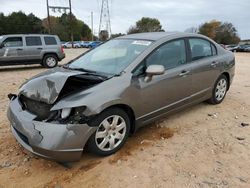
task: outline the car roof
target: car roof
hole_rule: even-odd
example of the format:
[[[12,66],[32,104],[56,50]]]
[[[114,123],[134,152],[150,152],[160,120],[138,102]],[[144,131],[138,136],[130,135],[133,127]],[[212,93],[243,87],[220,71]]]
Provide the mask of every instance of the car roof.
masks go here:
[[[15,37],[30,36],[51,36],[56,37],[57,35],[42,34],[9,34],[7,35],[0,35],[3,37]]]
[[[118,37],[120,39],[128,39],[143,40],[147,40],[156,41],[164,38],[181,37],[203,37],[204,39],[204,36],[199,34],[192,33],[176,32],[150,32],[146,33],[142,33],[132,34],[124,36]]]

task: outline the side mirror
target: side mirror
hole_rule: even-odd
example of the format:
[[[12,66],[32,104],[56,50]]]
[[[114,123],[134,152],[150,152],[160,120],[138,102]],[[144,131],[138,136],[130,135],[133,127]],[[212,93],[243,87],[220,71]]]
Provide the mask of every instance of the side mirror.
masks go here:
[[[0,49],[4,47],[4,44],[2,42],[0,45]]]
[[[144,81],[146,82],[150,82],[151,81],[153,76],[156,75],[161,75],[165,73],[165,69],[164,66],[160,65],[150,65],[146,70],[146,76]]]

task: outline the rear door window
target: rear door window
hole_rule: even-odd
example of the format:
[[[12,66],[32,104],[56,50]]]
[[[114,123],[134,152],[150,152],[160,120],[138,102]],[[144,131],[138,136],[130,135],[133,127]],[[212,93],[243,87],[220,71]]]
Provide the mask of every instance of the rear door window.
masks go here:
[[[211,43],[208,41],[203,39],[197,38],[192,38],[188,40],[190,41],[189,42],[191,50],[191,55],[192,61],[193,61],[205,58],[213,55],[212,49],[211,47]]]
[[[57,45],[57,43],[55,37],[44,37],[45,44],[48,45]]]
[[[3,46],[6,47],[19,47],[23,46],[23,42],[22,37],[9,37],[3,41]]]
[[[27,47],[28,46],[38,46],[42,45],[41,38],[40,37],[32,36],[30,37],[25,37]]]

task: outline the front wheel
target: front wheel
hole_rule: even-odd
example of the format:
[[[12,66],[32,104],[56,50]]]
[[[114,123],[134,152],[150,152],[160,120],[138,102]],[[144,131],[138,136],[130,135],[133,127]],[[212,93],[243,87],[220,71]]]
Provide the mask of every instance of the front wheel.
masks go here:
[[[110,155],[114,153],[120,149],[124,144],[129,134],[130,128],[130,121],[129,117],[126,112],[119,108],[111,108],[106,110],[99,115],[91,122],[90,121],[91,126],[96,126],[98,127],[96,131],[90,138],[88,142],[87,146],[89,150],[90,151],[98,155],[105,156]]]
[[[228,89],[229,83],[227,77],[225,75],[221,75],[217,80],[214,86],[212,96],[208,101],[210,104],[220,104],[224,99],[226,95]]]

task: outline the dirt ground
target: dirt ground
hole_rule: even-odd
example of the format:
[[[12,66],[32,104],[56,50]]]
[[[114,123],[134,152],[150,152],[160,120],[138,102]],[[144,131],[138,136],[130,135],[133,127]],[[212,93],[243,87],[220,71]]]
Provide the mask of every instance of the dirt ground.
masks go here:
[[[250,187],[250,126],[241,126],[242,123],[250,123],[250,54],[236,53],[236,75],[232,86],[224,102],[218,106],[214,106],[203,103],[168,117],[161,121],[141,129],[127,141],[123,149],[111,156],[103,158],[84,152],[81,161],[63,165],[35,157],[21,147],[15,140],[10,131],[10,127],[6,115],[8,104],[7,94],[11,92],[16,94],[21,83],[32,76],[46,70],[38,66],[0,68],[0,174],[0,188],[4,187],[54,187],[58,188],[65,187],[110,187],[114,188],[123,187],[205,187]],[[82,49],[66,50],[67,58],[62,63],[81,53]]]

